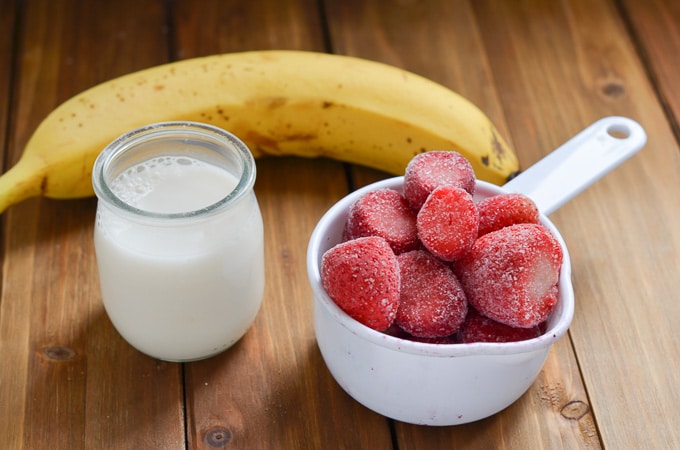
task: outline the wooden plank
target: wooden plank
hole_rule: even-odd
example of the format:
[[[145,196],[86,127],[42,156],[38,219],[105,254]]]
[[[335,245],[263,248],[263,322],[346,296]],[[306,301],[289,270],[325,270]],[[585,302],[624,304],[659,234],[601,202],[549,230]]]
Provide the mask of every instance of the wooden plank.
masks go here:
[[[111,326],[101,304],[92,240],[95,199],[67,202],[33,199],[12,208],[4,214],[4,258],[0,326],[0,352],[3,356],[0,377],[2,387],[0,448],[41,448],[48,444],[52,448],[171,448],[183,444],[181,371],[179,365],[163,365],[141,355],[124,342]],[[165,15],[162,1],[106,2],[34,0],[22,3],[19,43],[22,52],[13,89],[16,100],[11,114],[13,127],[10,131],[9,161],[17,161],[30,134],[47,113],[63,100],[96,83],[126,72],[164,61],[167,49],[163,26]]]
[[[483,50],[480,31],[477,27],[470,4],[466,1],[390,2],[349,0],[341,2],[326,1],[331,50],[335,53],[346,54],[383,62],[415,72],[455,90],[471,100],[487,114],[499,129],[500,133],[510,138],[503,115],[502,105],[499,101],[488,58]]]
[[[287,158],[262,160],[257,163],[261,176],[256,189],[265,223],[266,267],[267,282],[263,306],[253,327],[237,346],[212,359],[186,365],[188,414],[190,446],[201,448],[217,433],[226,433],[234,447],[271,448],[392,448],[386,420],[356,404],[334,382],[323,363],[315,341],[312,325],[312,295],[306,280],[305,253],[308,238],[315,223],[335,199],[343,195],[344,176],[336,163],[325,161],[303,161]],[[279,179],[274,173],[296,173],[295,179]]]
[[[655,393],[673,393],[680,382],[677,371],[667,369],[668,361],[678,361],[680,356],[675,329],[680,317],[677,295],[680,282],[676,273],[680,256],[680,200],[676,194],[680,189],[680,153],[664,113],[655,98],[653,88],[615,5],[609,1],[572,0],[568,2],[521,1],[510,4],[500,1],[474,2],[475,13],[483,35],[514,142],[530,163],[593,121],[605,115],[626,115],[641,122],[650,137],[644,150],[552,216],[571,250],[577,307],[570,333],[602,440],[609,448],[678,448],[680,438],[672,421],[678,412],[675,396]]]
[[[677,120],[680,115],[680,86],[677,82],[677,75],[680,70],[680,26],[680,3],[673,0],[649,0],[644,2],[625,0],[621,2],[626,20],[631,26],[634,33],[633,39],[638,44],[641,55],[660,95],[660,99],[669,109],[675,121],[676,135],[679,131]]]
[[[191,448],[208,448],[222,444],[242,448],[393,448],[387,421],[357,404],[334,382],[324,364],[314,338],[312,318],[312,294],[307,280],[305,263],[307,242],[316,222],[332,203],[348,192],[342,164],[329,161],[288,158],[258,160],[258,178],[256,189],[265,225],[266,289],[262,308],[254,325],[237,345],[218,357],[186,365],[188,441]],[[215,53],[272,48],[285,48],[324,51],[324,44],[319,12],[315,1],[305,0],[278,2],[261,0],[250,2],[201,2],[202,8],[195,8],[193,2],[176,2],[173,16],[177,56],[185,58]]]
[[[21,444],[25,403],[24,395],[26,384],[28,354],[26,350],[29,332],[23,321],[7,320],[28,315],[28,309],[24,294],[28,291],[27,286],[19,286],[14,289],[14,298],[4,294],[7,290],[8,282],[5,267],[8,261],[8,245],[4,231],[6,220],[2,218],[3,233],[2,250],[3,266],[2,283],[0,287],[4,293],[0,298],[0,353],[4,362],[0,365],[0,428],[0,446],[11,448],[21,448]],[[16,26],[17,2],[0,2],[0,67],[4,68],[0,72],[0,146],[3,156],[1,162],[4,171],[7,161],[10,118],[13,66]],[[26,255],[28,264],[24,265],[25,270],[32,270],[30,255]],[[22,235],[14,237],[21,240]]]
[[[23,421],[25,406],[24,395],[27,372],[27,351],[28,331],[24,326],[24,321],[14,322],[6,319],[25,315],[28,310],[23,294],[27,290],[22,286],[15,290],[14,299],[4,294],[0,297],[0,353],[4,362],[0,365],[0,417],[0,446],[8,448],[21,448]],[[14,57],[17,7],[17,1],[0,2],[0,67],[4,68],[0,72],[0,148],[2,152],[0,163],[4,171],[7,163],[5,156],[8,152],[8,132],[10,125],[10,113],[12,94],[11,86],[13,71],[13,61]],[[4,238],[5,218],[2,222],[3,233],[2,250],[3,269],[1,289],[5,293],[8,282],[4,268],[7,263],[8,243]],[[27,270],[32,270],[30,263],[24,266]],[[30,256],[26,259],[30,261]]]
[[[0,67],[6,68],[0,71],[0,112],[0,145],[4,149],[6,143],[10,103],[10,85],[12,73],[11,69],[14,52],[14,43],[16,5],[15,2],[6,1],[0,3]]]
[[[484,40],[489,30],[483,30],[473,7],[474,2],[408,2],[396,5],[375,1],[371,2],[328,2],[332,45],[334,49],[343,53],[379,60],[397,65],[435,80],[461,93],[483,109],[508,138],[514,137],[508,130],[503,103],[495,83],[498,74],[491,70],[491,60],[495,56],[484,47]],[[503,413],[480,422],[463,426],[430,429],[402,424],[396,426],[399,448],[437,448],[449,442],[460,443],[461,447],[493,448],[503,441],[510,448],[552,448],[558,445],[599,447],[593,416],[589,413],[587,397],[569,341],[565,339],[551,351],[539,378],[526,395]],[[378,171],[355,170],[358,186],[383,177]],[[567,404],[580,404],[585,412],[576,421],[563,411]],[[518,151],[521,161],[528,159],[524,152]]]
[[[235,0],[218,1],[214,0],[202,1],[199,9],[195,2],[180,0],[173,3],[171,20],[175,33],[170,37],[174,43],[174,59],[183,59],[217,53],[267,49],[294,49],[320,51],[324,50],[323,26],[316,2],[312,0],[296,0],[281,2],[266,0],[253,0],[246,2]]]

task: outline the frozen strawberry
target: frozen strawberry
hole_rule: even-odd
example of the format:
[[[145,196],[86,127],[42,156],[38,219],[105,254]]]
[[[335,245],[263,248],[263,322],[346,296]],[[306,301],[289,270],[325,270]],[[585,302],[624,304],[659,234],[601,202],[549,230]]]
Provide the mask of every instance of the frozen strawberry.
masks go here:
[[[531,224],[516,224],[484,235],[477,239],[471,249],[454,265],[454,269],[459,278],[470,304],[482,314],[494,320],[514,327],[531,328],[545,320],[557,302],[557,284],[563,256],[562,250],[558,242],[548,229],[541,225]]]
[[[432,191],[441,186],[446,185],[457,187],[466,190],[469,194],[474,194],[475,186],[475,174],[468,160],[458,152],[452,151],[432,151],[419,154],[412,158],[405,170],[404,181],[404,194],[410,205],[416,210],[420,209]]]
[[[419,244],[416,225],[416,214],[412,211],[403,195],[393,189],[382,189],[369,192],[361,197],[351,206],[345,227],[344,234],[346,240],[369,236],[380,236],[387,240],[395,253],[400,253],[418,248]]]
[[[522,194],[516,193],[509,193],[486,198],[477,203],[479,214],[479,236],[495,231],[506,226],[522,223],[539,223],[539,212],[535,203],[528,197]]]
[[[467,312],[467,301],[459,282],[450,267],[446,265],[424,250],[416,250],[398,255],[397,259],[399,264],[401,281],[399,305],[395,322],[398,326],[410,334],[418,338],[439,338],[451,335],[455,333],[464,319]]]
[[[356,239],[339,244],[325,252],[322,257],[321,276],[322,283],[329,296],[340,308],[357,321],[371,328],[382,331],[390,326],[396,315],[399,301],[400,273],[396,256],[385,239],[375,236]]]
[[[543,333],[539,325],[529,328],[522,328],[512,327],[495,321],[478,313],[474,308],[470,308],[465,320],[458,331],[457,336],[458,342],[462,343],[485,342],[513,342],[531,339],[539,336]]]
[[[419,237],[424,247],[437,257],[446,261],[453,261],[469,249],[477,237],[478,233],[479,214],[471,195],[465,190],[451,186],[441,186],[432,192],[425,203],[417,214],[417,228]]]
[[[457,343],[457,337],[456,333],[446,336],[433,338],[417,337],[410,334],[394,323],[384,332],[385,334],[402,339],[417,342],[433,344],[452,344]]]

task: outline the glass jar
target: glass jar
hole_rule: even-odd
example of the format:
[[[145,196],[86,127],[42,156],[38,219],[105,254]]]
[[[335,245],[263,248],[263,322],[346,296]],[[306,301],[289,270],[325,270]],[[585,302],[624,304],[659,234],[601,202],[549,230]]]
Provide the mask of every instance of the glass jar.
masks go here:
[[[167,122],[150,125],[131,131],[109,144],[97,158],[93,172],[93,183],[98,202],[94,238],[103,302],[108,316],[122,337],[140,351],[155,358],[168,361],[187,361],[207,358],[229,348],[246,333],[259,311],[264,289],[264,246],[262,218],[253,189],[256,175],[255,160],[246,145],[233,135],[216,127],[194,122]]]

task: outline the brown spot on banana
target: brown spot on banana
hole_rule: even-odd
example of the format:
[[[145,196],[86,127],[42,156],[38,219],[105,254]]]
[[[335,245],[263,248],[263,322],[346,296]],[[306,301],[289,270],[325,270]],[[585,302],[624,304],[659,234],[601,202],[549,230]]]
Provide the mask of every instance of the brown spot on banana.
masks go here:
[[[284,106],[288,103],[288,99],[284,97],[276,97],[278,98],[274,98],[268,99],[268,105],[270,109],[272,109],[279,108]]]
[[[505,150],[502,145],[498,139],[495,132],[492,131],[491,135],[492,139],[492,148],[494,152],[498,158],[502,159],[505,152]]]
[[[277,141],[268,137],[251,130],[244,134],[244,140],[248,143],[251,150],[255,155],[263,154],[264,155],[273,155],[280,154],[279,146]]]
[[[309,133],[299,133],[295,134],[292,134],[281,137],[281,141],[286,142],[307,142],[312,141],[318,138],[317,134]]]

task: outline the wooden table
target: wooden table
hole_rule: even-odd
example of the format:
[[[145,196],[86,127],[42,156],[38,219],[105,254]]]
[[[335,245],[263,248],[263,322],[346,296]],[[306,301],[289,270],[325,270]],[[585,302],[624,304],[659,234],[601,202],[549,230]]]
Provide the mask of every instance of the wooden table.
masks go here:
[[[467,0],[325,0],[166,0],[0,0],[0,141],[4,171],[16,161],[33,129],[58,103],[95,84],[126,73],[169,61],[216,53],[273,48],[312,50],[352,55],[382,61],[414,71],[458,91],[483,108],[514,147],[525,168],[603,115],[625,115],[641,122],[650,138],[641,152],[551,216],[570,247],[577,309],[569,334],[553,348],[538,379],[520,400],[494,417],[463,426],[431,428],[393,422],[357,404],[333,381],[322,360],[313,334],[311,292],[306,279],[305,250],[313,226],[327,208],[348,191],[344,164],[324,159],[275,158],[259,160],[256,190],[266,225],[267,285],[263,307],[254,326],[234,348],[209,360],[187,364],[161,363],[136,352],[119,336],[107,318],[101,302],[92,241],[95,198],[67,201],[30,199],[2,214],[2,280],[0,304],[0,449],[167,449],[194,448],[311,449],[566,448],[655,449],[680,448],[680,247],[680,81],[680,3],[673,0]],[[356,187],[388,175],[362,167],[349,168]]]

